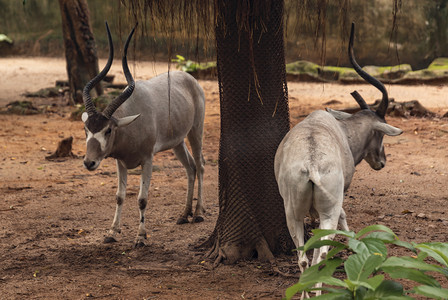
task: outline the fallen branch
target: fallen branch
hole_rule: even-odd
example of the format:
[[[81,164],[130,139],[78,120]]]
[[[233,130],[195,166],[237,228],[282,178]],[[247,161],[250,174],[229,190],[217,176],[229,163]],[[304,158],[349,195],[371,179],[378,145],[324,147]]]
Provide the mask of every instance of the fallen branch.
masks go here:
[[[408,101],[404,102],[397,102],[391,97],[387,111],[387,115],[407,118],[409,117],[432,118],[437,117],[437,114],[427,109],[417,100]],[[351,107],[340,110],[349,113],[354,113],[360,110],[359,106],[357,107]],[[369,105],[372,110],[376,110],[381,100],[376,100],[373,104]]]

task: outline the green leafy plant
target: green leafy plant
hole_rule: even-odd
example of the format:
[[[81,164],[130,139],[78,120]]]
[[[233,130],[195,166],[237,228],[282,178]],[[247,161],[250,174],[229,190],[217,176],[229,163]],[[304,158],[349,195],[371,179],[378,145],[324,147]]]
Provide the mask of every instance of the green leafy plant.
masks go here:
[[[191,73],[200,70],[204,70],[208,68],[216,67],[216,62],[198,63],[190,60],[186,60],[185,57],[184,57],[180,55],[176,55],[176,58],[171,61],[177,63],[176,68],[182,70],[182,71]]]
[[[357,233],[350,231],[314,229],[313,235],[300,250],[306,251],[326,245],[333,246],[325,260],[305,270],[297,283],[286,290],[286,299],[291,299],[296,293],[322,290],[328,292],[314,298],[316,299],[413,299],[409,296],[414,294],[437,299],[448,299],[448,289],[442,288],[440,284],[432,274],[438,273],[448,279],[448,243],[435,242],[418,244],[401,241],[388,227],[381,225],[373,225],[365,228]],[[413,256],[388,256],[387,244],[391,244],[408,249]],[[415,285],[411,290],[405,290],[401,284],[393,279],[405,279],[413,281]],[[331,234],[336,234],[346,237],[346,242],[319,239]],[[345,273],[344,279],[340,279],[334,276],[338,269]],[[344,259],[336,256],[343,251],[349,253],[348,258]],[[315,284],[321,282],[326,286],[319,288],[313,288]]]
[[[0,32],[0,42],[6,42],[10,44],[13,44],[13,40],[7,36],[8,35],[2,34]]]

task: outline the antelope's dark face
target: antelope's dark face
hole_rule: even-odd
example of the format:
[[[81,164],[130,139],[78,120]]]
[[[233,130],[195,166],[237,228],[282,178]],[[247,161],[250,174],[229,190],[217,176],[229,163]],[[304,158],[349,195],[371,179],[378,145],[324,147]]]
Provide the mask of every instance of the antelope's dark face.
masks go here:
[[[91,171],[97,168],[102,160],[108,156],[111,152],[118,126],[114,119],[108,119],[99,113],[91,116],[83,113],[83,120],[85,125],[86,139],[86,154],[84,160],[84,166]]]
[[[373,134],[369,141],[367,145],[366,152],[365,161],[369,164],[372,169],[376,170],[380,170],[385,167],[386,162],[386,158],[383,141],[384,135],[392,136],[396,136],[402,134],[402,130],[386,123],[384,120],[377,116],[375,116],[371,122],[371,125],[373,130]]]
[[[378,131],[374,131],[373,137],[367,147],[367,154],[365,158],[364,158],[367,163],[369,164],[372,169],[376,170],[380,170],[384,167],[386,163],[386,159],[383,142],[384,133]]]
[[[113,149],[115,143],[116,133],[119,127],[125,126],[131,123],[141,115],[136,115],[118,119],[113,118],[107,119],[102,113],[97,113],[89,116],[87,113],[83,113],[82,118],[85,125],[86,139],[86,154],[84,160],[84,166],[91,171],[97,169],[102,160],[110,155]]]

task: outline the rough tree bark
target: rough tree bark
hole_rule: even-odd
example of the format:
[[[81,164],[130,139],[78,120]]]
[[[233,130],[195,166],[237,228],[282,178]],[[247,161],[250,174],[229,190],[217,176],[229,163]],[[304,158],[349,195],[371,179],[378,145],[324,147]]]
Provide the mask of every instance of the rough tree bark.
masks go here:
[[[233,263],[237,260],[257,257],[261,260],[270,261],[274,258],[273,253],[292,249],[284,215],[283,201],[279,193],[274,174],[274,157],[278,145],[289,129],[289,117],[283,39],[283,1],[258,1],[217,0],[218,14],[216,33],[218,78],[220,91],[221,125],[219,160],[219,216],[213,233],[208,242],[211,247],[210,256],[216,258],[215,262]]]
[[[61,12],[64,42],[71,99],[75,103],[82,103],[82,91],[86,83],[92,78],[98,74],[98,61],[94,38],[90,24],[90,14],[86,0],[59,0],[59,4]],[[101,85],[96,85],[95,90],[97,95],[101,95],[103,92]]]

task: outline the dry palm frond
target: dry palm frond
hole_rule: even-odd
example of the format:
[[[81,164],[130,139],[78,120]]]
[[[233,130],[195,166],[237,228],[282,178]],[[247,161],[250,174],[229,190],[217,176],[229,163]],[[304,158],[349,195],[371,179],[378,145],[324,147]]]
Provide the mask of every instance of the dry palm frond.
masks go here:
[[[224,20],[220,15],[228,0],[120,0],[119,12],[122,17],[122,22],[128,27],[133,27],[136,21],[143,25],[141,31],[145,36],[158,37],[166,41],[166,45],[170,58],[172,53],[174,40],[181,41],[195,49],[195,55],[198,59],[199,48],[203,47],[206,54],[208,48],[213,45],[214,37],[214,30],[218,23]],[[329,8],[338,9],[337,21],[333,20],[329,27],[337,25],[339,27],[341,45],[340,50],[342,56],[345,52],[343,47],[347,38],[349,25],[354,18],[350,15],[350,4],[355,0],[285,0],[285,31],[298,33],[307,32],[314,32],[314,48],[320,50],[321,64],[325,62],[326,44],[326,35],[329,28],[327,12]],[[241,31],[251,32],[260,28],[265,29],[265,23],[270,14],[271,2],[277,0],[236,0],[238,5],[235,14],[235,21]],[[395,35],[398,24],[398,18],[403,0],[391,0],[393,8],[392,15],[391,42]],[[254,43],[258,40],[254,37]],[[220,25],[225,26],[222,22]]]

